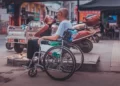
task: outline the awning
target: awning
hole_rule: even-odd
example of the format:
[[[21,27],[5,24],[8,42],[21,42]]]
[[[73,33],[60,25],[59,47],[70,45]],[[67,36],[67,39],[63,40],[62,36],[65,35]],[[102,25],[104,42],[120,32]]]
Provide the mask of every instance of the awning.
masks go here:
[[[7,0],[5,1],[9,1],[12,2],[10,1],[18,2],[22,2],[20,1],[25,2],[41,2],[54,1],[78,1],[76,0]]]
[[[2,4],[7,5],[8,5],[13,2],[17,3],[18,4],[25,2],[44,2],[57,1],[78,1],[76,0],[3,0]]]
[[[120,9],[120,0],[93,0],[92,2],[84,5],[79,6],[79,10],[109,10]]]

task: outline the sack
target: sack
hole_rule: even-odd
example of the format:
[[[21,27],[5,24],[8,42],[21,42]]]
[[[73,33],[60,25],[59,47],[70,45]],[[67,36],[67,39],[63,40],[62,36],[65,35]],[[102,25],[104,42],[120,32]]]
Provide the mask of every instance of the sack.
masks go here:
[[[82,37],[84,37],[91,34],[90,31],[81,31],[77,33],[75,38],[73,39],[78,39]]]
[[[87,17],[85,18],[85,22],[87,26],[93,26],[99,23],[100,17],[97,15],[93,15],[89,17]]]

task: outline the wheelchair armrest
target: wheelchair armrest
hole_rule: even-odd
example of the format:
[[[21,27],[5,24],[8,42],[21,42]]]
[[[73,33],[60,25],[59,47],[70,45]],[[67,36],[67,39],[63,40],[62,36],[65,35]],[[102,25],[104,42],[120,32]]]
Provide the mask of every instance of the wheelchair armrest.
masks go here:
[[[56,42],[61,42],[63,40],[43,40],[45,41]],[[60,38],[62,38],[61,36]]]
[[[77,29],[69,28],[68,27],[67,31],[70,30],[74,31],[75,30]]]

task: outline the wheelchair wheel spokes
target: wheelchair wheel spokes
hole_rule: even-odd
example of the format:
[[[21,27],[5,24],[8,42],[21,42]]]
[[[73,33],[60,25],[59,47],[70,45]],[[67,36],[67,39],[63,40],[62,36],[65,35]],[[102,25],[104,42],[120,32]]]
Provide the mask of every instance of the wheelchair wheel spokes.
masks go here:
[[[84,56],[82,51],[79,46],[78,46],[74,44],[72,44],[70,48],[70,49],[74,55],[76,60],[76,71],[80,70],[81,66],[82,67],[84,60]]]
[[[49,76],[53,79],[58,80],[65,80],[71,77],[75,71],[76,62],[75,59],[74,55],[72,53],[68,48],[64,47],[54,47],[50,49],[46,52],[46,53],[44,57],[43,64],[44,62],[44,68],[45,70],[48,75]],[[72,68],[68,69],[67,68],[69,67],[68,66]]]
[[[56,67],[60,64],[59,63],[58,59],[54,57],[51,55],[47,55],[46,62],[46,68],[50,69],[54,69],[55,71]]]
[[[73,66],[73,61],[71,57],[70,59],[70,54],[66,53],[63,55],[62,63],[63,62],[61,66],[63,72],[68,73],[70,73],[74,65]]]

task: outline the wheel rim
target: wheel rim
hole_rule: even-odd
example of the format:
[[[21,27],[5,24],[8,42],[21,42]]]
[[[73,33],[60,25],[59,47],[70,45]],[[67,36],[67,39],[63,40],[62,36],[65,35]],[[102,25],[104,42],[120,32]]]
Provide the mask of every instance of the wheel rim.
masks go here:
[[[14,49],[17,53],[21,53],[23,50],[24,49],[20,47],[20,44],[15,44]]]
[[[71,58],[72,55],[70,53],[70,56],[66,54],[68,53],[64,48],[64,52],[66,53],[63,53],[59,56],[62,56],[60,58],[58,57],[53,56],[51,53],[52,52],[53,53],[55,51],[60,53],[60,49],[57,49],[61,47],[59,47],[55,49],[54,48],[50,50],[48,50],[48,51],[45,55],[44,60],[44,64],[45,70],[48,75],[54,79],[58,80],[62,80],[68,78],[69,77],[74,73],[75,69],[75,57],[74,60],[72,56]],[[65,69],[69,67],[72,66],[71,69]],[[64,72],[65,71],[67,72]]]
[[[88,53],[93,49],[93,45],[91,41],[89,40],[83,40],[83,42],[82,40],[80,44],[78,44],[80,48],[81,48],[84,53]]]
[[[6,43],[6,48],[9,49],[13,49],[13,46],[12,48],[10,43]]]

